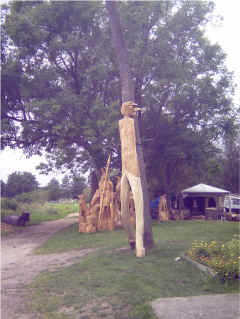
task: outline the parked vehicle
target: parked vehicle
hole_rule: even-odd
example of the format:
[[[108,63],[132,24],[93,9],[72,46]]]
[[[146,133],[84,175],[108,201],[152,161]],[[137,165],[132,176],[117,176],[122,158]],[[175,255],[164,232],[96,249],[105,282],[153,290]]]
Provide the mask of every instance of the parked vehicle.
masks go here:
[[[236,213],[240,213],[240,195],[234,194],[229,195],[225,196],[224,203],[224,207],[227,213],[228,212],[230,211]]]

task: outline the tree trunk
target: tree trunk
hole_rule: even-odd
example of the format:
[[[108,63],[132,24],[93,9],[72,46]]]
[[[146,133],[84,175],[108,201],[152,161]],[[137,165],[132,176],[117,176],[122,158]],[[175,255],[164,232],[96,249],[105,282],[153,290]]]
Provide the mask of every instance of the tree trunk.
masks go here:
[[[121,84],[121,89],[122,103],[129,101],[135,101],[134,90],[134,84],[131,76],[130,67],[128,61],[128,56],[123,37],[119,15],[117,11],[115,1],[106,0],[106,7],[108,11],[110,21],[110,25],[112,34],[112,41],[115,48],[117,58],[119,65]],[[143,242],[145,248],[153,248],[152,223],[150,213],[150,204],[148,191],[146,179],[145,168],[143,155],[143,151],[141,142],[138,119],[136,117],[135,122],[136,150],[138,159],[140,174],[140,178],[143,194],[143,205],[144,209],[143,214],[144,223]]]
[[[120,18],[116,8],[116,4],[115,1],[111,1],[107,0],[106,5],[108,12],[110,21],[110,25],[112,34],[112,40],[115,50],[117,58],[119,65],[121,84],[121,89],[122,103],[126,101],[135,101],[134,91],[134,87],[130,72],[130,69],[128,61],[128,56],[124,41],[122,32],[121,27]]]
[[[98,180],[96,171],[92,171],[90,175],[90,186],[91,190],[90,199],[91,200],[95,193],[98,188]]]

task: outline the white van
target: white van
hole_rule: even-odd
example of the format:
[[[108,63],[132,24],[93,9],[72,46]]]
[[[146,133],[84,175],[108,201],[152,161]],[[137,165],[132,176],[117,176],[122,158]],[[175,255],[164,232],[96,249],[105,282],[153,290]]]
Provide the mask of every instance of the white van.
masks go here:
[[[224,207],[227,212],[229,212],[240,213],[240,195],[236,194],[232,194],[230,195],[226,195],[224,201]]]

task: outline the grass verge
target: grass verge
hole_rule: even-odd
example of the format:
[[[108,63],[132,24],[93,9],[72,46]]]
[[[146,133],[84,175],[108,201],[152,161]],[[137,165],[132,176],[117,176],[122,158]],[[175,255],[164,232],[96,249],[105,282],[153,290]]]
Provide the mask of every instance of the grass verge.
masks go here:
[[[1,209],[1,218],[12,214],[20,216],[23,211],[26,211],[30,213],[30,225],[37,224],[46,221],[52,221],[56,220],[61,219],[72,213],[76,213],[80,210],[77,201],[66,201],[64,202],[46,202],[42,204],[38,203],[26,204],[19,205],[16,211],[8,209]],[[1,237],[4,237],[14,232],[24,231],[24,227],[15,226],[7,225],[8,226],[3,225],[1,228]]]
[[[73,202],[57,202],[55,203],[47,202],[43,204],[36,204],[38,203],[24,205],[21,210],[29,211],[30,213],[30,224],[38,224],[44,221],[51,221],[63,218],[67,216],[69,214],[78,212],[78,205],[77,201]]]
[[[60,252],[76,248],[102,247],[102,248],[73,265],[53,273],[45,272],[36,277],[28,291],[28,311],[34,312],[39,319],[66,318],[92,319],[96,318],[135,319],[152,319],[156,317],[147,303],[159,297],[193,296],[202,294],[238,292],[237,282],[224,285],[213,279],[209,281],[206,275],[184,260],[176,262],[175,258],[188,250],[194,240],[211,240],[226,241],[231,239],[234,234],[238,232],[238,223],[220,222],[190,221],[187,222],[171,222],[153,225],[155,247],[145,258],[137,259],[130,249],[118,249],[127,243],[125,234],[121,229],[115,232],[92,234],[79,234],[76,228],[72,227],[55,235],[39,249],[38,253]],[[68,241],[68,245],[62,243]]]

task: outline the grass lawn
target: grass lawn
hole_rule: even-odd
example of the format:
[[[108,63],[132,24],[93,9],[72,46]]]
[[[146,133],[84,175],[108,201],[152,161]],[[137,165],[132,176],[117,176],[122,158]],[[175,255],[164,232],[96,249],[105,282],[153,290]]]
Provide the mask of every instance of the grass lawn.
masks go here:
[[[237,282],[226,285],[209,278],[189,263],[183,260],[176,262],[175,258],[180,256],[188,250],[194,240],[216,240],[225,242],[231,239],[238,231],[238,223],[215,221],[180,221],[178,222],[169,222],[153,225],[155,248],[144,258],[136,258],[133,252],[128,249],[118,249],[127,245],[126,235],[123,230],[93,234],[79,234],[76,225],[56,234],[41,247],[37,252],[42,254],[94,247],[99,247],[98,251],[90,254],[81,261],[76,260],[75,264],[53,273],[45,272],[36,277],[29,289],[27,294],[28,304],[28,310],[36,313],[36,318],[47,319],[75,318],[84,319],[104,318],[127,319],[148,319],[155,318],[146,302],[162,297],[191,296],[204,294],[217,293],[238,292],[238,286]]]
[[[69,214],[78,212],[79,208],[78,202],[76,201],[72,202],[68,201],[64,202],[47,202],[43,204],[33,204],[25,205],[27,206],[23,209],[30,212],[30,224],[38,224],[44,221],[50,221],[60,219],[65,217]]]
[[[24,211],[30,212],[30,225],[37,224],[46,221],[52,221],[63,218],[72,213],[77,213],[79,210],[79,206],[77,200],[74,201],[54,202],[46,202],[42,204],[38,203],[26,204],[21,204],[16,211],[8,209],[1,209],[1,218],[12,214],[15,215],[20,215]],[[19,227],[14,226],[10,228],[8,224],[5,228],[5,226],[1,227],[1,237],[7,236],[10,233],[19,231],[24,231],[25,227]]]

